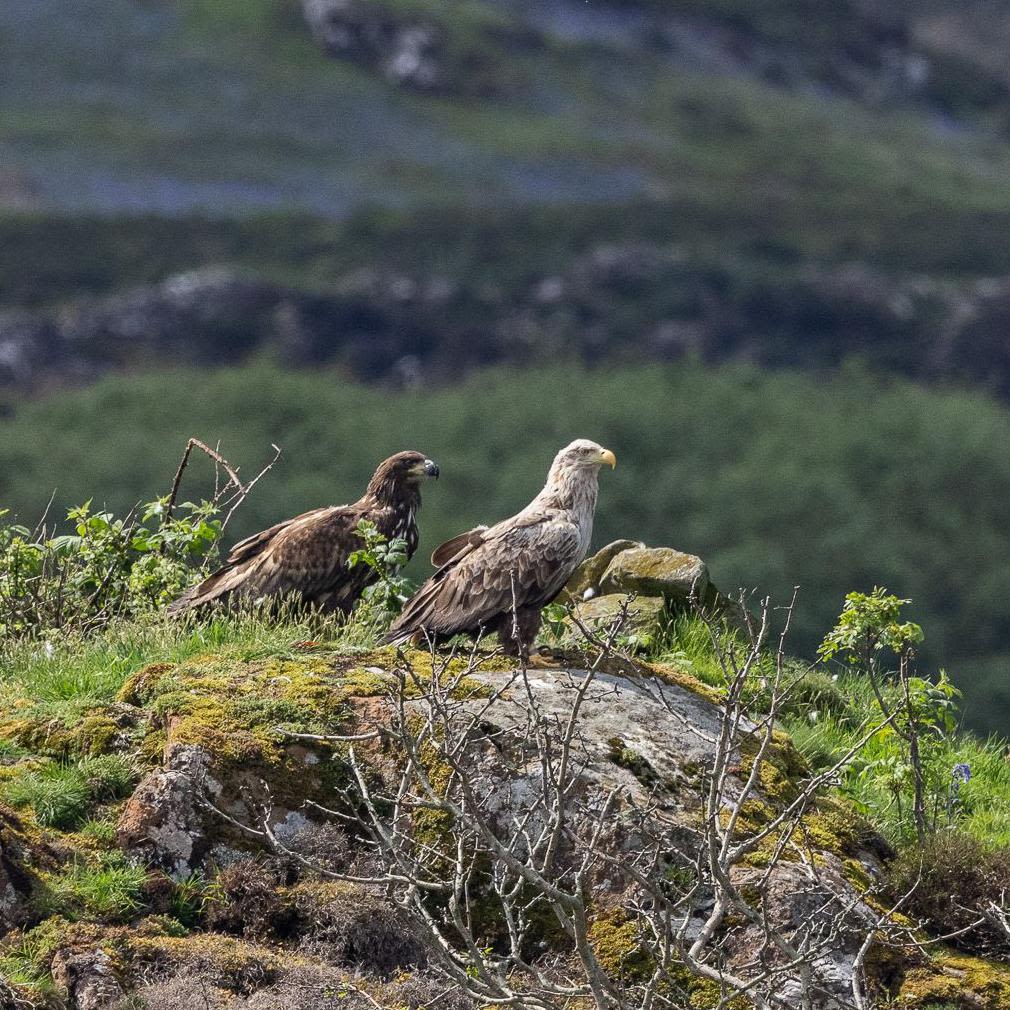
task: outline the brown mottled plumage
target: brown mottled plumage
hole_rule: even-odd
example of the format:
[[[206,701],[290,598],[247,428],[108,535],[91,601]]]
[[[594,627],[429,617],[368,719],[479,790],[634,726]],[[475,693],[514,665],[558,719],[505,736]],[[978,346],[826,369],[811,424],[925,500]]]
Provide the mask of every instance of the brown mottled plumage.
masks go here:
[[[178,598],[168,608],[172,614],[210,605],[294,594],[307,604],[321,610],[349,612],[364,589],[378,577],[365,565],[348,568],[349,555],[363,545],[355,529],[361,520],[370,520],[386,538],[403,537],[410,557],[419,545],[416,517],[420,504],[420,483],[425,477],[438,477],[438,467],[418,451],[406,451],[390,457],[377,468],[363,496],[354,504],[319,508],[276,525],[236,544],[223,567]]]
[[[385,638],[392,643],[438,641],[457,635],[497,631],[507,653],[525,654],[536,636],[542,608],[556,597],[588,551],[597,497],[599,467],[604,463],[617,464],[613,453],[588,440],[577,440],[556,454],[544,488],[524,510],[492,527],[480,527],[448,540],[434,551],[431,562],[440,568],[415,592]]]

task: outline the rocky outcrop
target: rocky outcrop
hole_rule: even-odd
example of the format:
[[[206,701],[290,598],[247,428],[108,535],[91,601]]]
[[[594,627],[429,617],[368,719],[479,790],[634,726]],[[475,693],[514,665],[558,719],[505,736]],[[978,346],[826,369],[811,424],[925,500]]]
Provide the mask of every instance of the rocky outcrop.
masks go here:
[[[30,866],[32,852],[20,820],[12,811],[0,806],[0,936],[8,930],[24,923],[29,916],[32,896],[38,884],[36,872]],[[38,864],[43,853],[34,852],[34,861]]]
[[[420,91],[436,91],[445,89],[451,84],[449,71],[444,60],[444,43],[440,27],[420,17],[400,14],[378,0],[303,0],[304,15],[314,37],[328,54],[355,62],[379,72],[392,83]]]
[[[577,604],[575,610],[576,617],[590,629],[600,629],[608,627],[623,616],[622,637],[635,647],[652,645],[667,623],[668,613],[665,601],[660,597],[635,596],[619,592],[592,598]]]
[[[119,846],[137,860],[160,867],[173,876],[182,877],[194,871],[200,864],[210,845],[205,823],[206,812],[201,803],[201,797],[219,795],[222,787],[209,773],[213,758],[209,752],[199,746],[181,745],[170,748],[163,766],[150,772],[135,789],[120,817],[116,831]]]
[[[499,97],[515,89],[508,55],[508,44],[524,46],[543,44],[540,35],[525,23],[487,16],[476,6],[466,10],[443,10],[438,6],[403,5],[387,0],[302,0],[303,15],[318,45],[332,57],[352,62],[381,76],[393,85],[421,93],[487,98]]]
[[[188,1006],[232,1010],[311,1010],[395,1006],[472,1010],[472,1003],[437,975],[438,953],[424,915],[443,916],[447,892],[439,890],[466,816],[441,809],[404,770],[421,767],[437,793],[461,802],[463,786],[480,806],[480,829],[506,840],[511,857],[525,858],[547,824],[564,823],[549,869],[569,881],[585,855],[585,839],[606,856],[586,875],[589,940],[603,968],[619,984],[632,969],[648,976],[651,962],[635,912],[647,914],[635,874],[660,865],[664,890],[691,879],[685,936],[698,938],[714,905],[712,876],[695,877],[705,826],[739,811],[738,837],[750,837],[790,803],[811,771],[785,735],[774,732],[748,799],[742,794],[755,758],[755,724],[743,715],[726,743],[720,695],[677,666],[577,651],[536,655],[526,671],[485,648],[474,666],[458,655],[301,643],[268,655],[228,647],[141,668],[128,678],[106,712],[138,711],[128,734],[106,733],[103,745],[148,770],[128,798],[90,807],[89,821],[51,832],[67,866],[50,857],[39,825],[0,812],[0,896],[8,895],[0,964],[28,965],[19,976],[42,978],[62,1002],[20,1005],[73,1010],[175,1010]],[[730,882],[789,943],[834,930],[837,942],[820,952],[815,1010],[845,1005],[858,946],[880,911],[866,891],[881,875],[879,840],[843,799],[822,795],[802,810],[788,857],[775,862],[771,837],[728,867]],[[584,587],[580,608],[620,607],[631,594],[593,591],[632,578],[656,593],[629,600],[634,613],[655,622],[676,611],[687,572],[699,573],[699,559],[625,540],[590,559],[572,586]],[[761,927],[736,914],[712,927],[723,931],[719,964],[743,974],[779,956]],[[407,831],[398,859],[426,852],[434,889],[419,915],[383,863],[383,827]],[[500,943],[504,934],[500,901],[489,884],[492,848],[483,850],[466,887],[483,943]],[[569,969],[573,949],[546,908],[532,901],[528,956]],[[893,993],[905,971],[923,991],[948,979],[925,960],[897,965]],[[701,817],[719,755],[728,787],[716,799],[717,819]],[[459,732],[455,771],[426,730],[435,714],[438,742]],[[690,1006],[710,1006],[718,996],[695,978],[685,980]],[[571,774],[560,791],[545,772],[562,754]],[[963,968],[966,984],[983,993],[979,965]],[[807,994],[784,989],[798,1006]]]
[[[867,930],[877,922],[878,913],[862,899],[858,890],[846,879],[842,860],[834,853],[819,853],[817,869],[798,863],[781,863],[773,868],[743,867],[734,870],[731,876],[735,885],[748,894],[760,886],[767,912],[789,942],[799,950],[819,935],[825,935],[836,926],[836,941],[816,959],[819,982],[819,993],[804,994],[795,983],[784,982],[780,995],[790,995],[800,1007],[805,994],[822,1001],[833,996],[841,1007],[851,1004],[853,964]],[[755,958],[775,959],[776,954],[768,949],[767,938],[763,930],[754,924],[744,924],[735,934],[729,949],[728,965],[732,968],[750,963]],[[862,854],[877,874],[882,869],[867,852]]]
[[[66,949],[57,951],[51,963],[52,978],[57,987],[65,994],[70,1006],[77,1010],[117,1010],[125,994],[121,985],[111,957],[101,947],[78,952]]]
[[[575,607],[575,616],[589,627],[603,628],[612,624],[625,607],[626,617],[622,634],[633,646],[642,647],[653,645],[676,614],[699,608],[710,614],[738,623],[743,618],[738,606],[718,592],[710,580],[707,566],[701,558],[667,547],[650,548],[638,541],[619,540],[607,545],[581,565],[568,582],[560,600]]]
[[[691,599],[706,600],[709,582],[707,565],[699,558],[670,548],[632,547],[616,553],[600,577],[599,588],[601,593],[633,593],[649,597],[661,598],[670,604],[683,605]]]
[[[740,358],[773,367],[792,362],[811,315],[824,319],[827,332],[840,338],[804,351],[808,362],[833,366],[852,353],[894,368],[896,350],[914,335],[921,352],[900,367],[923,378],[954,377],[1010,393],[1010,360],[1003,339],[1010,310],[1010,281],[1005,276],[967,284],[879,272],[863,265],[836,267],[804,265],[772,284],[760,274],[734,284],[736,264],[696,264],[679,247],[652,242],[601,243],[537,278],[490,286],[480,277],[404,271],[373,263],[335,278],[325,294],[305,292],[214,265],[170,276],[164,282],[113,295],[74,300],[59,309],[10,309],[0,313],[0,387],[29,391],[57,382],[84,383],[110,371],[182,361],[191,364],[231,364],[268,349],[285,365],[300,367],[332,362],[360,380],[411,386],[450,379],[492,364],[528,364],[560,357],[587,360],[673,360],[688,354],[712,361]],[[752,335],[772,326],[784,335],[781,342],[756,341]],[[670,310],[670,303],[691,305],[688,316]]]

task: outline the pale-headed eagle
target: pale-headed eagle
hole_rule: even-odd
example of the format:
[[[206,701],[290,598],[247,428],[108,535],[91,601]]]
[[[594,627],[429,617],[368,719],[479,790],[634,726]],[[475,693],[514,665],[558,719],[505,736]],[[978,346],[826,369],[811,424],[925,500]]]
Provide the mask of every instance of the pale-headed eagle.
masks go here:
[[[378,466],[361,498],[350,505],[321,507],[280,523],[235,544],[224,566],[174,601],[168,608],[170,613],[179,613],[208,605],[292,595],[317,610],[349,612],[365,588],[379,576],[367,565],[348,566],[350,554],[364,546],[356,528],[361,520],[369,520],[386,539],[402,538],[406,542],[408,558],[418,547],[417,513],[421,504],[420,483],[427,478],[438,478],[438,466],[418,451],[404,451],[391,456]]]
[[[580,438],[561,450],[555,458],[542,491],[522,511],[490,528],[480,527],[451,539],[436,549],[431,562],[439,568],[408,601],[385,638],[396,645],[410,640],[416,644],[441,641],[458,634],[476,635],[496,631],[507,654],[526,656],[540,626],[542,608],[557,596],[586,554],[589,547],[598,492],[598,473],[602,464],[616,465],[615,455],[594,442]]]

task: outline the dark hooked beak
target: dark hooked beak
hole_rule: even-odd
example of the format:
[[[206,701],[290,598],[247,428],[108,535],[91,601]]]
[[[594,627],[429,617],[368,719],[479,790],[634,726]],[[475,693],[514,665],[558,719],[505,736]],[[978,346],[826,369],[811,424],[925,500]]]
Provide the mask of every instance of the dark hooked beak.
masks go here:
[[[429,459],[426,459],[423,465],[425,475],[429,477],[437,479],[439,477],[440,473],[438,465],[433,461]]]

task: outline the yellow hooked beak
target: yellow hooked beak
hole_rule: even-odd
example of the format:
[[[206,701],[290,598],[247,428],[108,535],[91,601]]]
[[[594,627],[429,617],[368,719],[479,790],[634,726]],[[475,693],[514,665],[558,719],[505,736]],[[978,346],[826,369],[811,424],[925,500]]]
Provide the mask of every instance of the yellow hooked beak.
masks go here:
[[[601,463],[607,463],[612,469],[616,468],[616,456],[610,449],[603,449],[600,455]]]

